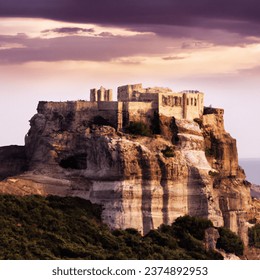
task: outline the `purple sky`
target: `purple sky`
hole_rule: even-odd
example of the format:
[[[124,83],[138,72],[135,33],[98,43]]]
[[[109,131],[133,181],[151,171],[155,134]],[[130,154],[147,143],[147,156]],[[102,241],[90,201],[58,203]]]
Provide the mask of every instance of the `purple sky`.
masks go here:
[[[260,157],[260,133],[257,127],[257,122],[260,118],[260,111],[257,106],[260,102],[259,86],[260,62],[260,2],[255,0],[220,0],[216,1],[204,0],[162,0],[158,1],[148,0],[97,0],[93,1],[85,0],[12,0],[4,1],[0,0],[0,128],[1,132],[0,145],[23,144],[23,139],[29,127],[27,122],[35,112],[38,100],[65,100],[88,99],[90,88],[102,85],[114,89],[123,84],[143,82],[144,86],[165,86],[177,91],[187,89],[197,89],[206,93],[206,104],[224,108],[226,129],[237,139],[240,157]]]

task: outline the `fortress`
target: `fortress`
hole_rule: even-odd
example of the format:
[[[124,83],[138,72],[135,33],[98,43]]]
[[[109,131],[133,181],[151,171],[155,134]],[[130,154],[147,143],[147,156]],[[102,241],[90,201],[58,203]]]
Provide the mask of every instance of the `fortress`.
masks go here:
[[[156,87],[152,88],[143,88],[141,84],[118,86],[117,101],[113,101],[113,94],[111,89],[107,90],[102,87],[99,90],[95,89],[90,89],[90,101],[60,102],[40,102],[38,108],[39,113],[49,110],[56,110],[59,112],[70,109],[69,106],[75,112],[81,112],[90,122],[97,123],[104,125],[109,125],[120,131],[121,130],[132,122],[142,122],[148,125],[151,125],[156,115],[158,116],[163,115],[169,117],[174,117],[177,119],[184,119],[191,120],[202,116],[204,108],[204,94],[198,91],[185,91],[177,93],[167,88],[160,88]]]
[[[38,112],[30,119],[30,129],[25,138],[25,147],[0,148],[0,159],[5,163],[0,168],[0,192],[18,195],[40,194],[45,195],[77,196],[102,206],[102,220],[112,228],[134,228],[145,234],[163,224],[170,224],[178,217],[188,215],[210,219],[215,226],[224,226],[239,234],[247,242],[247,228],[253,219],[259,220],[259,206],[252,201],[250,195],[250,183],[246,182],[244,172],[239,166],[236,142],[224,128],[224,109],[204,107],[204,94],[198,91],[175,92],[166,88],[143,88],[141,84],[118,87],[117,102],[113,100],[112,91],[102,88],[90,90],[90,101],[80,100],[76,101],[54,102],[41,101],[38,105]],[[140,127],[152,137],[147,138],[144,134],[130,135]],[[147,127],[139,125],[130,122],[144,122]]]

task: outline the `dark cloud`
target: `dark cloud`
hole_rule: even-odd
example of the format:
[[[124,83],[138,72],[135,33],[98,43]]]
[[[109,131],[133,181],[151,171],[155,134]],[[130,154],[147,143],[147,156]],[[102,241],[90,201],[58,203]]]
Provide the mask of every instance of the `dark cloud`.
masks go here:
[[[260,5],[260,0],[220,0],[216,1],[204,0],[130,0],[63,0],[0,0],[0,16],[5,17],[9,16],[24,17],[36,17],[82,23],[95,23],[103,25],[112,25],[128,27],[135,25],[149,26],[149,30],[153,30],[153,26],[163,25],[176,26],[199,27],[224,30],[249,35],[260,35],[260,19],[259,15]]]
[[[168,57],[163,57],[162,59],[167,61],[178,60],[182,60],[188,57],[186,56],[166,56]]]
[[[123,27],[129,30],[144,32],[153,32],[149,35],[129,36],[118,36],[105,31],[98,34],[93,28],[70,27],[66,26],[59,28],[43,30],[41,34],[56,33],[58,38],[30,38],[25,34],[21,33],[16,36],[0,36],[0,44],[5,46],[9,44],[16,44],[16,47],[4,48],[0,49],[0,63],[22,63],[32,61],[88,60],[95,61],[118,61],[122,63],[134,64],[141,62],[134,60],[118,60],[123,57],[156,55],[167,61],[186,58],[178,54],[184,50],[186,54],[195,49],[207,48],[213,45],[234,45],[242,47],[246,44],[255,42],[250,36],[260,37],[260,18],[258,14],[260,7],[260,1],[252,0],[220,0],[216,1],[204,0],[112,0],[97,0],[93,1],[87,0],[10,0],[6,1],[0,0],[0,17],[38,17],[77,23],[94,24]],[[77,36],[88,33],[95,35],[89,37]]]
[[[163,45],[161,40],[157,40],[157,37],[149,35],[140,35],[128,37],[118,36],[106,37],[108,36],[94,36],[90,37],[84,36],[69,36],[53,38],[30,38],[23,34],[18,35],[16,36],[0,36],[0,44],[8,45],[9,44],[21,45],[22,47],[9,48],[0,50],[0,63],[5,64],[12,63],[17,64],[35,61],[58,61],[67,60],[98,61],[114,61],[127,64],[141,63],[142,62],[130,57],[132,56],[163,55],[167,55],[169,51],[168,46],[172,43],[170,39],[166,38]]]
[[[104,37],[110,37],[114,36],[113,33],[109,32],[102,32],[98,34],[99,36]]]
[[[43,30],[42,33],[48,33],[52,32],[60,34],[67,34],[71,35],[83,33],[92,33],[96,31],[92,28],[86,28],[70,27],[60,27],[62,28],[57,28],[53,29]]]

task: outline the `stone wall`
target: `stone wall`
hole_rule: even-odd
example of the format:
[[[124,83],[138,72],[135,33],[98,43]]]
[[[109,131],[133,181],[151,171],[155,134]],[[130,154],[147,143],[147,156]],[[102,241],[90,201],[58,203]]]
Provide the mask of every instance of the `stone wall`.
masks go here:
[[[122,122],[120,119],[119,114],[120,116],[120,111],[118,114],[119,106],[119,102],[113,101],[115,102],[108,101],[110,102],[98,102],[98,110],[97,114],[107,121],[110,125],[117,129],[118,129],[118,123]],[[122,112],[121,115],[122,117]]]
[[[85,123],[85,125],[93,123],[105,125],[110,125],[116,129],[118,125],[118,102],[109,101],[95,102],[84,101],[64,102],[43,102],[42,100],[39,104],[37,109],[38,113],[43,115],[50,121],[57,121],[57,127],[60,127],[60,122],[64,122],[65,125],[67,125],[66,129],[68,129],[69,121],[73,125],[74,122],[81,123]],[[69,120],[68,118],[68,114],[70,114]]]
[[[163,115],[169,117],[173,116],[178,119],[185,119],[192,120],[201,117],[203,113],[204,104],[203,103],[203,93],[176,93],[168,92],[170,93],[160,92],[159,95],[159,105],[158,110],[160,115]]]
[[[158,110],[160,115],[163,115],[167,117],[171,117],[174,116],[174,117],[179,119],[183,118],[183,94],[179,93],[175,93],[174,95],[171,93],[160,93],[159,96],[159,110]]]
[[[149,127],[154,117],[155,112],[157,112],[158,104],[150,102],[124,102],[123,108],[123,112],[124,118],[123,125],[126,126],[131,122],[141,122],[146,123]]]
[[[203,115],[204,105],[204,98],[203,93],[184,93],[184,99],[185,105],[184,107],[185,109],[183,118],[190,120],[201,117]]]
[[[150,126],[154,118],[155,114],[163,115],[167,117],[174,117],[177,119],[183,119],[192,120],[201,117],[203,113],[203,94],[197,91],[188,91],[180,93],[175,93],[167,88],[143,88],[141,84],[123,86],[118,88],[118,101],[112,101],[112,90],[107,90],[102,87],[98,90],[94,89],[91,90],[90,101],[48,102],[40,102],[37,109],[39,114],[47,115],[51,121],[56,120],[58,128],[62,121],[62,127],[68,128],[67,122],[72,123],[73,119],[81,120],[82,123],[89,124],[93,123],[103,125],[109,125],[120,130],[129,124],[129,122],[143,122]]]
[[[137,84],[133,85],[129,85],[123,86],[118,87],[118,91],[117,98],[118,101],[129,101],[131,100],[133,91],[142,91],[142,84]]]

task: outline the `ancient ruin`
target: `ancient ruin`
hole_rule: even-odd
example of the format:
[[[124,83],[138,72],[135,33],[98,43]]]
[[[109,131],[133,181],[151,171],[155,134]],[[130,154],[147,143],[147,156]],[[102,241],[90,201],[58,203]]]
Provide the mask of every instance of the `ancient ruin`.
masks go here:
[[[117,101],[113,101],[112,91],[103,88],[91,90],[90,101],[83,100],[62,102],[39,102],[37,113],[30,120],[30,129],[25,138],[25,147],[4,147],[0,149],[0,158],[7,166],[0,168],[0,193],[6,193],[20,195],[38,194],[43,195],[77,196],[103,206],[102,219],[112,228],[135,228],[144,234],[164,224],[170,224],[178,217],[187,214],[211,219],[215,226],[224,226],[239,234],[247,245],[247,230],[252,220],[259,220],[259,205],[250,197],[250,183],[246,181],[244,172],[239,166],[236,142],[224,128],[224,109],[204,107],[204,94],[197,91],[187,91],[176,93],[166,88],[142,88],[141,84],[118,87]],[[150,130],[149,136],[127,131],[131,123],[143,122]]]
[[[184,119],[191,120],[202,116],[204,107],[204,94],[198,91],[185,91],[177,93],[167,88],[161,88],[157,87],[153,88],[143,88],[141,84],[118,86],[117,101],[113,101],[113,94],[111,89],[107,90],[102,86],[99,90],[95,89],[90,89],[90,101],[76,101],[74,104],[78,110],[87,113],[86,117],[93,120],[98,117],[99,117],[100,124],[109,125],[120,131],[131,122],[143,122],[150,126],[153,120],[155,115],[163,115],[169,117],[174,117],[177,119]],[[39,102],[38,112],[45,111],[48,107],[52,111],[56,106],[61,107],[72,106],[71,102],[62,103],[58,101],[55,105],[55,102]]]

